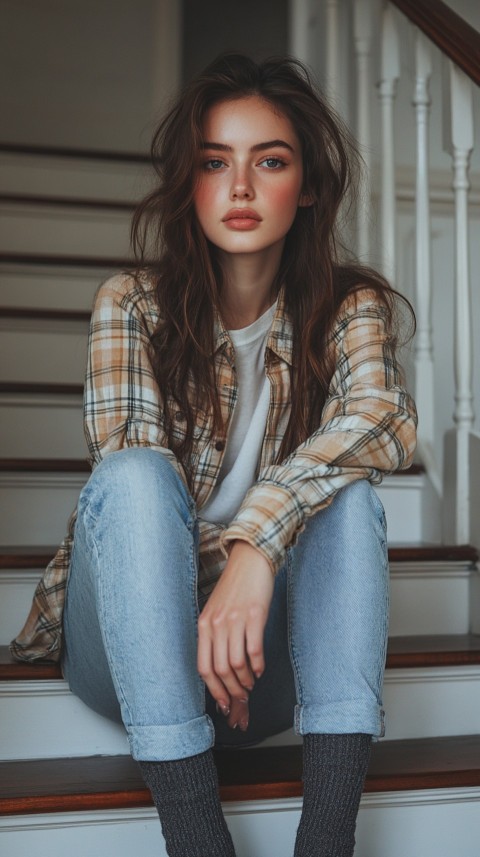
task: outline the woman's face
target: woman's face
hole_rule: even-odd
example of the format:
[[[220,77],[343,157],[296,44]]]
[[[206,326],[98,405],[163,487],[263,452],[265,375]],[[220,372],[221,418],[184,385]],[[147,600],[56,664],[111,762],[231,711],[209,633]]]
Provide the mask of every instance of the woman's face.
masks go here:
[[[197,218],[206,237],[218,248],[228,254],[245,254],[266,251],[277,245],[280,252],[286,235],[292,224],[299,206],[311,204],[308,197],[302,193],[303,179],[302,155],[300,142],[289,120],[260,97],[252,96],[215,104],[206,113],[203,126],[203,146],[199,156],[194,203]]]

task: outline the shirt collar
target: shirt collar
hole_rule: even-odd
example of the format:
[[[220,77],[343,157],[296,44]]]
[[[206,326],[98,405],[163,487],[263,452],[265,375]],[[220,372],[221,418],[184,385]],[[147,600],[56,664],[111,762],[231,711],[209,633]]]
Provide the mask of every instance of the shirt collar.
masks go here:
[[[286,310],[285,303],[285,290],[283,286],[279,291],[276,311],[272,323],[269,335],[267,341],[267,347],[279,357],[290,365],[293,365],[293,327],[292,322]],[[213,354],[223,347],[234,349],[227,330],[224,326],[220,315],[218,311],[215,312],[214,343]]]
[[[277,306],[267,342],[267,347],[274,353],[288,364],[293,366],[293,324],[285,306],[285,286],[281,286],[278,295]],[[229,355],[229,359],[233,362],[234,349],[233,344],[223,323],[219,311],[214,310],[214,338],[212,354],[216,354],[223,347]]]

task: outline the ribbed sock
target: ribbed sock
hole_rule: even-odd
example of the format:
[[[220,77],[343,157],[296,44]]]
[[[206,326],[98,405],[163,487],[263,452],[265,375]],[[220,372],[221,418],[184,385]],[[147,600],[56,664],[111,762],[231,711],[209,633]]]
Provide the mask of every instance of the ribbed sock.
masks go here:
[[[356,818],[370,755],[371,736],[363,733],[347,734],[308,734],[304,736],[303,753],[303,771],[304,791],[303,808],[295,845],[294,857],[352,857],[354,851]]]
[[[142,776],[150,790],[159,815],[168,854],[172,857],[235,857],[234,846],[224,818],[220,802],[218,787],[218,778],[212,751],[209,750],[203,753],[183,759],[163,762],[150,762],[140,761]]]

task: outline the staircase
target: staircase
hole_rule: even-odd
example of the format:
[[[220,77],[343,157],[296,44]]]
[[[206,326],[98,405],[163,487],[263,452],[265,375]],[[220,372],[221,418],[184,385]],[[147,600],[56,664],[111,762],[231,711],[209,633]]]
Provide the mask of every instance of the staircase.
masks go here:
[[[131,760],[123,728],[96,715],[70,693],[56,664],[29,665],[13,662],[6,646],[23,624],[35,585],[65,532],[66,523],[88,474],[81,416],[86,337],[92,299],[99,282],[125,265],[129,255],[128,224],[134,202],[147,190],[151,177],[145,159],[112,154],[0,146],[0,336],[2,352],[0,363],[0,783],[0,853],[6,857],[52,857],[101,855],[157,857],[164,854],[158,820],[135,763]],[[387,718],[387,737],[375,744],[358,821],[356,857],[477,857],[480,838],[480,634],[480,594],[478,521],[470,544],[442,543],[441,500],[428,452],[410,471],[387,478],[378,491],[387,511],[391,576],[391,622],[384,695]],[[240,857],[291,857],[301,806],[301,746],[294,733],[286,733],[256,748],[217,755],[225,813]]]

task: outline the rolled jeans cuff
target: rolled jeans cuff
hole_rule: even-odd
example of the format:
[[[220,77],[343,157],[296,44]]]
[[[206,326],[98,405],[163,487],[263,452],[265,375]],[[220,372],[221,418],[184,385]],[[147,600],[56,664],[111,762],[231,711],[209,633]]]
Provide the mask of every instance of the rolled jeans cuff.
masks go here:
[[[132,757],[138,761],[169,761],[175,759],[186,758],[204,752],[214,746],[215,732],[211,718],[206,714],[189,721],[177,724],[127,727],[128,738]]]
[[[385,732],[385,714],[383,708],[376,703],[368,703],[363,699],[322,704],[300,705],[295,706],[294,726],[296,734],[303,735],[310,733],[327,734],[364,733],[376,738],[384,737]]]

